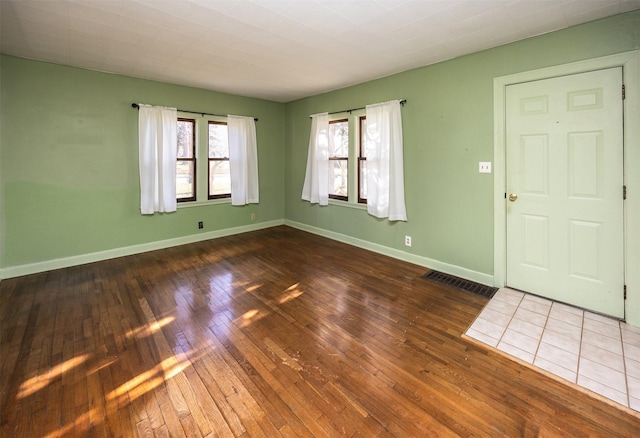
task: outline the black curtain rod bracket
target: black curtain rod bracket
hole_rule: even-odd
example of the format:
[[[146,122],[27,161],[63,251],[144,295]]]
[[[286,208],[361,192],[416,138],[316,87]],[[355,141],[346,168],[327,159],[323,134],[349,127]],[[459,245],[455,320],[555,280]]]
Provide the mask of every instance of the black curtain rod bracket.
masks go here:
[[[181,109],[177,109],[177,111],[186,113],[199,114],[204,117],[206,115],[222,117],[227,117],[227,115],[225,115],[210,113],[198,111],[185,110]],[[133,103],[130,105],[134,108],[139,108],[139,106],[137,103]],[[254,121],[258,121],[259,119],[255,117],[254,116]]]

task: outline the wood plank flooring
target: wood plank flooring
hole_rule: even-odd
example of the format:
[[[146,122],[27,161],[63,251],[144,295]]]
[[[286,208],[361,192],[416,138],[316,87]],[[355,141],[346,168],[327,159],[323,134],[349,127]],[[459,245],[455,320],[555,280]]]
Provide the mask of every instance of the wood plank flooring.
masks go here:
[[[160,251],[2,281],[0,285],[1,432],[3,437],[105,436],[178,437],[284,437],[551,436],[639,436],[640,419],[461,338],[464,331],[486,303],[485,299],[422,279],[423,268],[283,226]]]

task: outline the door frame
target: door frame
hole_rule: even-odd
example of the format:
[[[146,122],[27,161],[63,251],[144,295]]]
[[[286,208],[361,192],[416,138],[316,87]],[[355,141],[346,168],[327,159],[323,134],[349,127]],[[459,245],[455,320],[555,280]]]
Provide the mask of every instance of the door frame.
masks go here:
[[[513,74],[494,78],[493,84],[494,98],[494,279],[494,286],[503,288],[506,284],[506,245],[507,241],[506,228],[506,141],[505,137],[506,119],[506,87],[515,84],[615,67],[623,67],[623,81],[626,91],[623,120],[624,150],[624,181],[628,193],[624,208],[624,237],[625,283],[627,287],[627,298],[625,302],[625,321],[630,324],[640,328],[640,269],[629,269],[640,266],[640,226],[629,226],[629,224],[640,224],[640,155],[640,50],[637,50],[598,58]]]

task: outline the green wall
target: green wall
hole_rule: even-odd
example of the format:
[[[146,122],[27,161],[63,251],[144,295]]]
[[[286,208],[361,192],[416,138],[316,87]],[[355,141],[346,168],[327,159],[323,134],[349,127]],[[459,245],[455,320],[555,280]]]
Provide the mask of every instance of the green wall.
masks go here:
[[[349,237],[489,276],[493,275],[493,177],[477,173],[478,161],[493,161],[493,77],[596,57],[640,48],[640,12],[635,11],[313,97],[284,104],[4,56],[0,57],[0,162],[2,190],[0,194],[0,268],[18,266],[194,235],[252,224],[249,214],[256,213],[257,223],[286,220]],[[133,101],[224,114],[254,115],[261,120],[257,123],[261,204],[237,208],[227,204],[178,209],[176,213],[148,217],[139,215],[137,155],[137,112],[129,106]],[[301,200],[310,126],[309,114],[357,107],[397,98],[408,99],[403,111],[405,158],[405,185],[408,222],[392,223],[369,216],[362,210],[333,205],[320,207]],[[412,235],[413,247],[403,245],[404,235]],[[199,219],[205,221],[205,230],[196,230]]]
[[[2,267],[18,266],[114,249],[275,220],[282,220],[284,213],[284,104],[80,69],[6,56],[1,56],[1,139],[2,222]],[[223,204],[178,209],[177,213],[142,216],[139,212],[139,185],[137,141],[137,111],[131,107],[132,101],[223,114],[249,115],[260,118],[256,126],[259,152],[260,204],[240,207]],[[204,230],[197,230],[197,221],[204,221]],[[250,221],[251,212],[256,214],[256,221]]]
[[[608,55],[640,48],[640,12],[636,11],[567,29],[332,92],[299,100],[286,105],[286,166],[285,219],[333,233],[338,233],[442,263],[489,276],[493,275],[493,175],[478,174],[478,161],[493,161],[493,79],[499,76]],[[320,207],[301,200],[310,128],[309,115],[326,111],[330,112],[400,98],[408,99],[403,109],[405,192],[408,219],[407,223],[391,223],[373,218],[360,210],[333,205]],[[404,235],[412,235],[412,248],[404,247]]]

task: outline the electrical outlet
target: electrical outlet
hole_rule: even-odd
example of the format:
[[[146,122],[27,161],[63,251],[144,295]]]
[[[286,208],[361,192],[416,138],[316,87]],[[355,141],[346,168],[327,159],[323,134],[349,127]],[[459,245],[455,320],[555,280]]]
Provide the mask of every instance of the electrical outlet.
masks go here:
[[[479,173],[491,173],[491,162],[479,162]]]
[[[251,221],[255,221],[256,217],[255,213],[251,213],[251,217],[250,215]]]
[[[412,240],[411,236],[405,236],[405,246],[410,247],[412,246]]]
[[[203,226],[203,221],[199,221],[198,224],[198,229],[203,229],[204,225]]]

